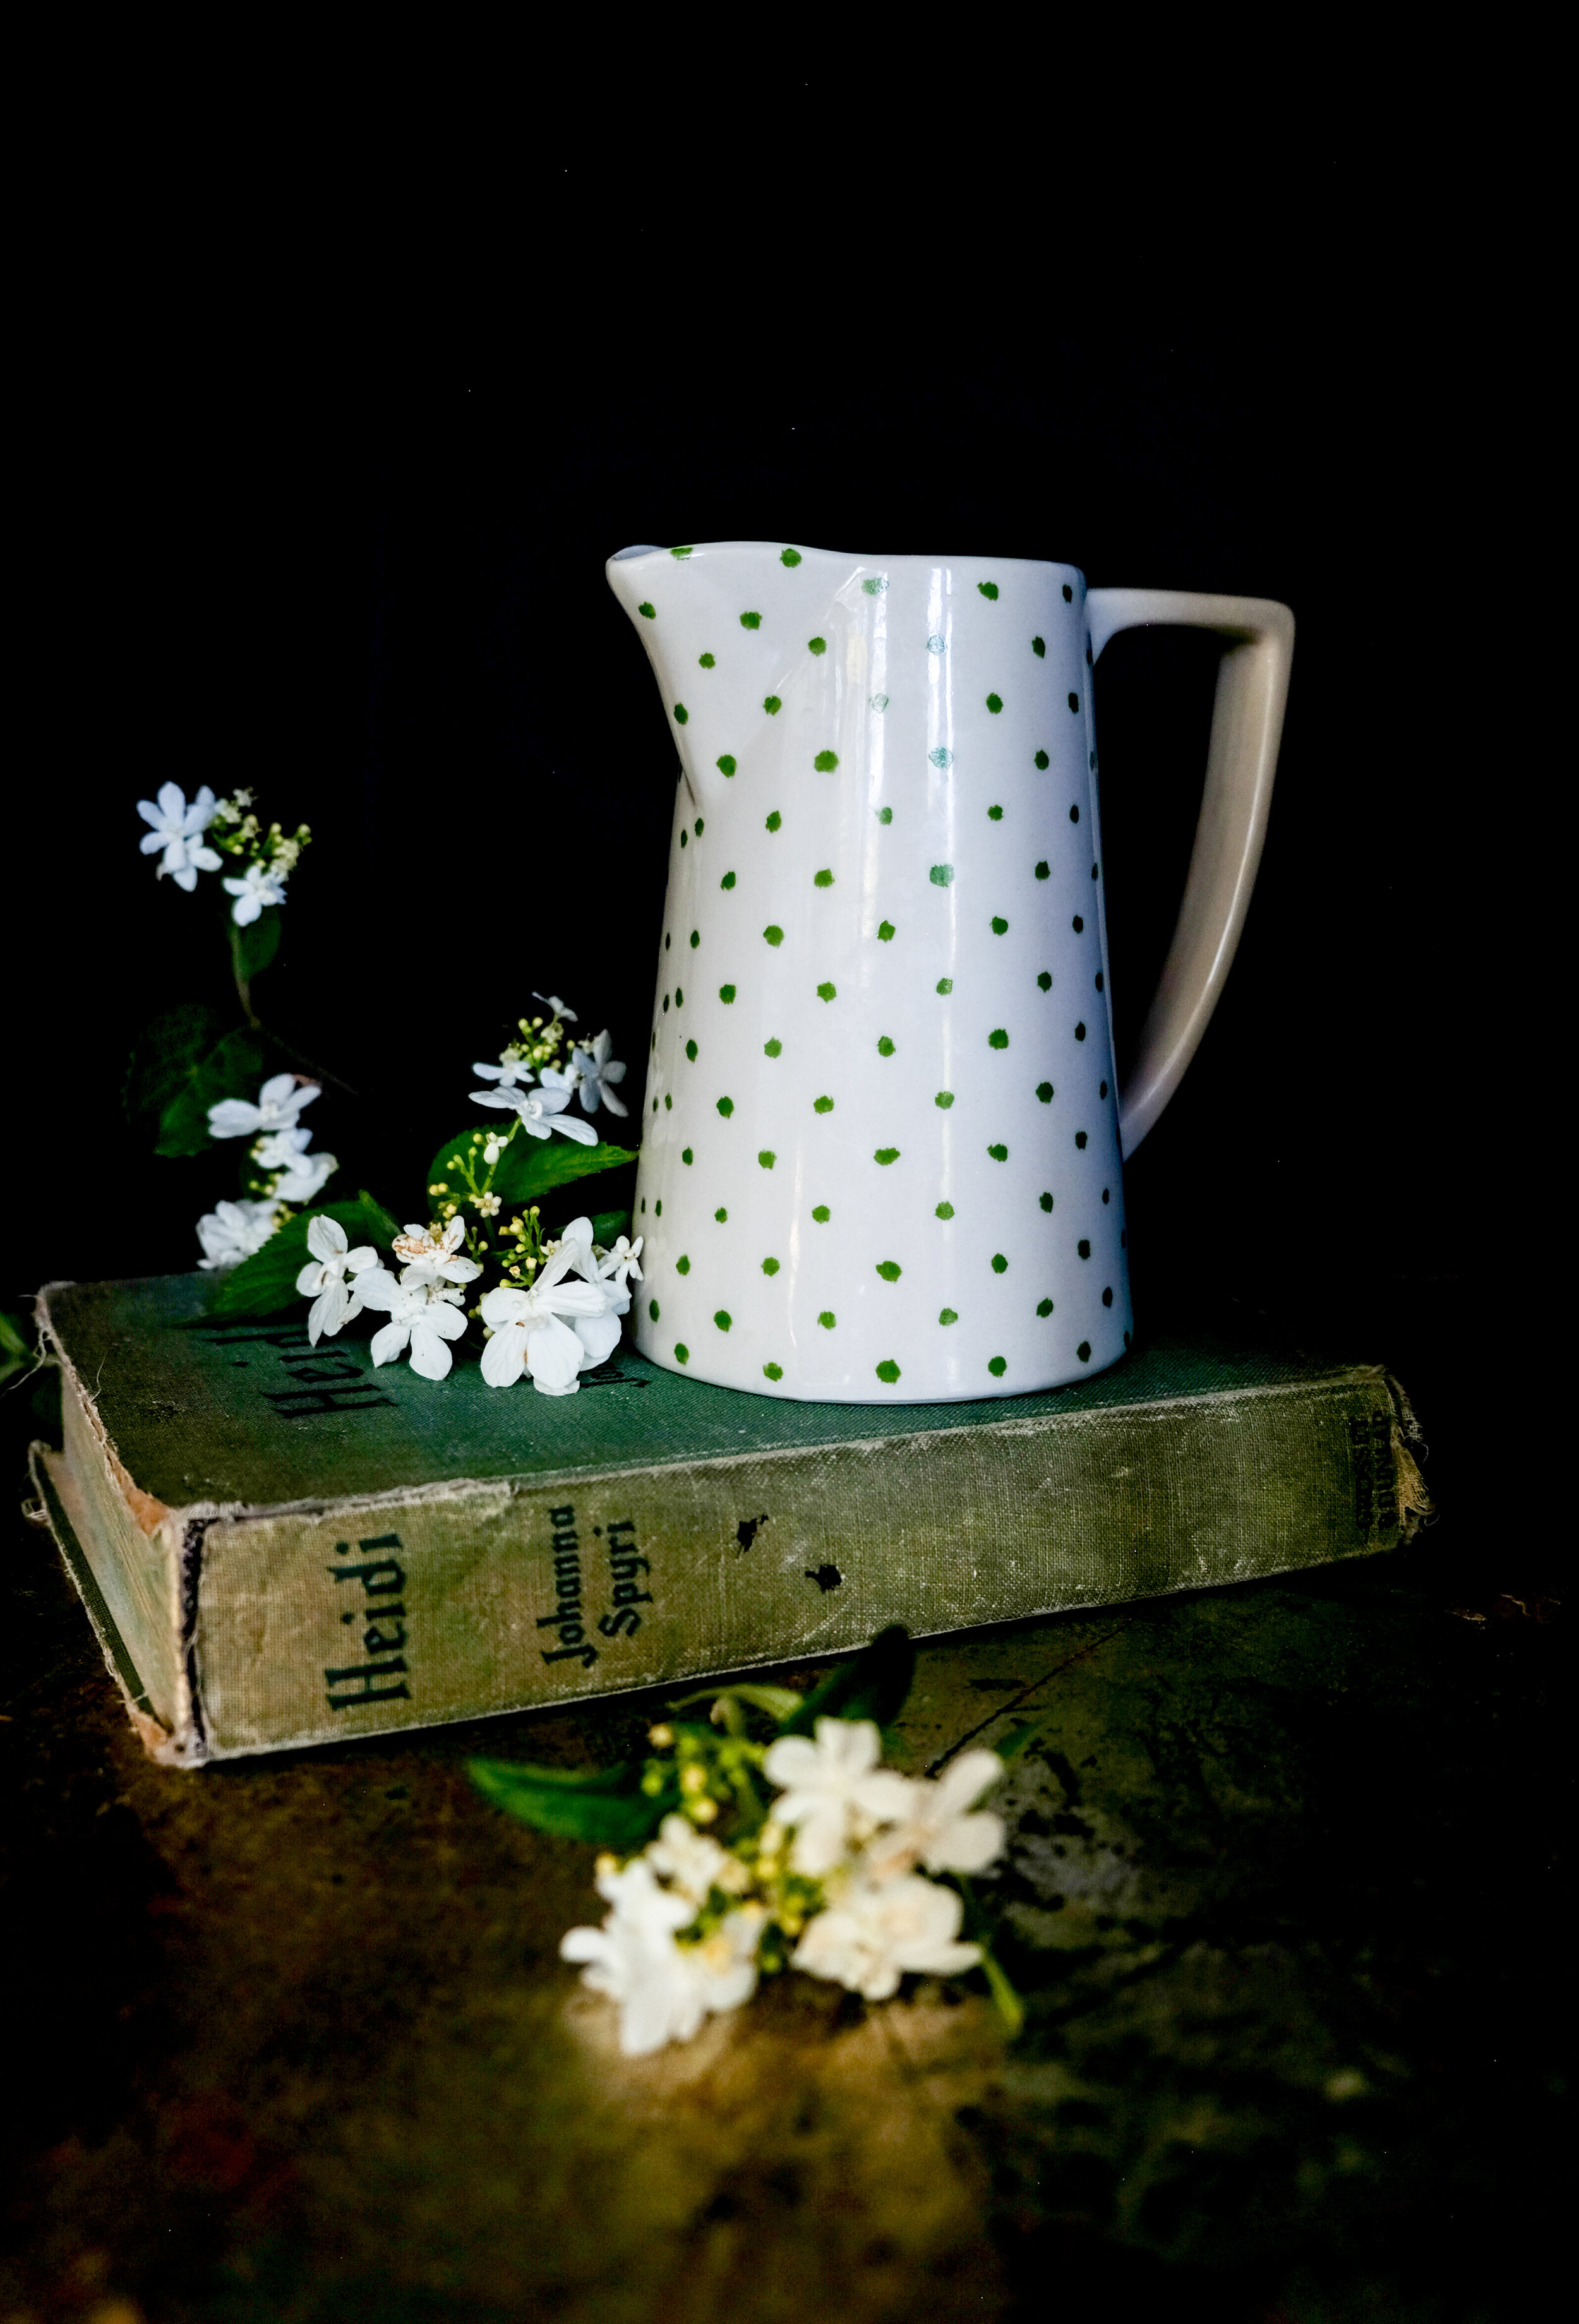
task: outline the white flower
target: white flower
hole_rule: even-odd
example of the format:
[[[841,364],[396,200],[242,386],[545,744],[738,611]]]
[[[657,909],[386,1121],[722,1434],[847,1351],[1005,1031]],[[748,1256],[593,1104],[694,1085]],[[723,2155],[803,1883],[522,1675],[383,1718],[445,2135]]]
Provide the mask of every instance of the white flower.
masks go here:
[[[913,1875],[880,1885],[855,1884],[836,1903],[808,1923],[792,1958],[793,1965],[816,1976],[832,1979],[873,2001],[891,1997],[906,1970],[948,1976],[975,1966],[982,1957],[979,1944],[956,1941],[964,1904],[955,1891]]]
[[[595,1112],[600,1102],[613,1115],[626,1117],[629,1108],[613,1093],[610,1084],[622,1082],[627,1070],[625,1063],[611,1058],[612,1037],[605,1028],[597,1035],[589,1048],[574,1047],[569,1062],[570,1074],[579,1088],[580,1103],[588,1114]]]
[[[189,809],[182,790],[171,781],[160,788],[157,803],[138,801],[138,812],[152,828],[139,843],[143,854],[162,851],[158,875],[170,875],[188,893],[196,888],[198,872],[221,870],[221,857],[201,843],[201,835],[213,819],[217,804],[211,788],[203,785]]]
[[[335,1336],[346,1322],[362,1310],[361,1286],[348,1288],[344,1279],[347,1272],[355,1278],[377,1265],[377,1253],[371,1245],[349,1249],[344,1229],[333,1219],[319,1214],[309,1222],[306,1244],[313,1258],[297,1275],[297,1293],[314,1300],[308,1319],[309,1342],[315,1345],[321,1333]]]
[[[528,1370],[539,1392],[560,1396],[578,1391],[578,1372],[607,1359],[620,1341],[620,1323],[606,1287],[599,1283],[565,1281],[577,1246],[563,1244],[547,1262],[529,1290],[503,1286],[488,1293],[481,1303],[481,1317],[493,1331],[481,1359],[484,1379],[492,1387],[509,1387]]]
[[[908,1781],[896,1773],[877,1767],[882,1741],[874,1723],[821,1718],[816,1721],[816,1742],[802,1737],[782,1737],[770,1748],[763,1764],[769,1781],[782,1787],[783,1795],[772,1804],[775,1820],[798,1828],[790,1861],[795,1871],[812,1877],[822,1876],[840,1863],[864,1821],[868,1828],[898,1820],[907,1808]]]
[[[1002,1775],[1002,1761],[992,1751],[981,1749],[965,1753],[937,1781],[910,1780],[903,1812],[871,1842],[865,1853],[864,1868],[872,1877],[883,1882],[923,1864],[928,1870],[969,1873],[982,1870],[1000,1855],[1005,1840],[1002,1818],[991,1811],[971,1811],[983,1791]]]
[[[597,1260],[598,1275],[616,1292],[622,1303],[617,1312],[623,1314],[628,1311],[630,1301],[629,1281],[633,1277],[639,1282],[644,1278],[638,1260],[645,1238],[638,1237],[633,1244],[623,1233],[610,1250],[604,1251]]]
[[[585,1279],[605,1286],[614,1313],[623,1316],[632,1305],[627,1278],[633,1274],[638,1281],[642,1279],[639,1259],[643,1239],[639,1237],[633,1245],[622,1234],[612,1251],[600,1251],[593,1241],[591,1219],[584,1215],[570,1222],[562,1234],[559,1248],[570,1252],[570,1263]]]
[[[397,1359],[410,1342],[411,1369],[429,1379],[441,1380],[449,1373],[453,1359],[447,1342],[460,1338],[466,1328],[466,1317],[458,1311],[461,1291],[437,1283],[420,1269],[406,1268],[399,1283],[383,1267],[365,1272],[356,1286],[362,1305],[390,1314],[392,1321],[374,1333],[370,1347],[375,1367]]]
[[[314,1200],[338,1166],[337,1157],[328,1152],[299,1156],[274,1182],[273,1195],[276,1200],[301,1204]]]
[[[522,1090],[507,1086],[470,1093],[474,1102],[485,1106],[515,1111],[521,1117],[523,1129],[534,1138],[546,1139],[553,1129],[576,1142],[590,1145],[598,1142],[596,1130],[577,1120],[562,1118],[570,1095],[569,1087],[547,1085],[530,1094]]]
[[[572,1023],[578,1021],[576,1013],[556,996],[543,994],[534,991],[531,997],[538,999],[549,1007],[555,1018]]]
[[[295,1127],[300,1111],[321,1093],[319,1084],[300,1081],[291,1073],[281,1073],[263,1084],[256,1105],[238,1099],[223,1100],[208,1109],[209,1135],[217,1139],[256,1135]]]
[[[687,1817],[672,1812],[660,1822],[659,1837],[649,1844],[643,1854],[657,1873],[669,1882],[670,1892],[689,1901],[695,1912],[702,1908],[714,1886],[727,1893],[737,1893],[750,1882],[750,1873],[743,1862],[706,1834],[700,1833]]]
[[[695,1915],[688,1899],[660,1888],[645,1859],[640,1858],[621,1871],[599,1875],[598,1891],[614,1907],[600,1930],[584,1926],[568,1932],[559,1947],[563,1959],[586,1963],[582,1981],[617,2002],[620,2007],[620,2048],[626,2056],[648,2055],[668,2043],[693,2038],[706,2014],[734,2008],[749,1997],[756,1982],[755,1952],[762,1924],[761,1910],[737,1910],[700,1945],[677,1946],[674,1933]]]
[[[499,1064],[475,1063],[472,1070],[483,1079],[500,1082],[505,1087],[531,1084],[536,1076],[525,1057],[506,1051],[501,1053]]]
[[[205,1255],[198,1263],[206,1271],[227,1268],[259,1251],[270,1238],[277,1222],[278,1203],[272,1199],[218,1203],[216,1211],[200,1218],[196,1230]]]
[[[253,1158],[261,1170],[291,1169],[311,1144],[312,1132],[307,1129],[295,1128],[270,1132],[253,1147]]]
[[[232,919],[238,926],[246,926],[258,919],[264,908],[282,905],[286,901],[282,872],[254,862],[240,878],[226,878],[220,884],[236,899],[232,909]]]
[[[467,1284],[483,1271],[477,1264],[458,1254],[465,1237],[465,1222],[457,1217],[451,1221],[441,1235],[437,1237],[420,1224],[408,1223],[403,1233],[395,1239],[392,1248],[407,1263],[402,1281],[442,1281],[457,1285]]]

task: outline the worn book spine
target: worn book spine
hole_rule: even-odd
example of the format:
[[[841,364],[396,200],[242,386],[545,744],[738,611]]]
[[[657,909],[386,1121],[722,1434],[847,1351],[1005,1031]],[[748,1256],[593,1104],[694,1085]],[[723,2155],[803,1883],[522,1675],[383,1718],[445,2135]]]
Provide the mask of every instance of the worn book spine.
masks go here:
[[[269,1508],[166,1507],[138,1492],[98,1425],[87,1388],[66,1369],[64,1452],[35,1452],[39,1513],[53,1528],[146,1747],[178,1765],[497,1713],[855,1647],[893,1621],[921,1636],[1278,1573],[1396,1546],[1428,1506],[1411,1453],[1408,1409],[1383,1370],[1367,1367],[1262,1388],[777,1452],[521,1480],[456,1481],[420,1489]]]

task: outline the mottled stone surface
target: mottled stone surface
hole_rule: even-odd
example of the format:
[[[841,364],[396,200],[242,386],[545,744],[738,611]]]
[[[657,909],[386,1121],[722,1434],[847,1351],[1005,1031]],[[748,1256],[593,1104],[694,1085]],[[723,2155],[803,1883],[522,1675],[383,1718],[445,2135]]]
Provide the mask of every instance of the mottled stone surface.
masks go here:
[[[8,2230],[0,2299],[6,2324],[342,2324],[689,2323],[1159,2316],[1291,2324],[1425,2324],[1534,2313],[1517,2293],[1555,2190],[1564,1950],[1549,1886],[1565,1757],[1550,1701],[1563,1633],[1551,1591],[1521,1582],[1501,1538],[1432,1527],[1409,1552],[1288,1582],[1019,1627],[927,1647],[895,1754],[917,1769],[1046,1709],[1054,1715],[1005,1789],[1013,1843],[989,1895],[1029,2021],[1012,2044],[981,1992],[920,1983],[887,2008],[791,1976],[681,2052],[621,2061],[608,2012],[556,1958],[560,1932],[596,1913],[586,1849],[532,1835],[484,1804],[463,1772],[473,1750],[577,1764],[625,1749],[654,1713],[653,1698],[171,1775],[142,1759],[48,1539],[12,1520],[5,1639],[9,1981]]]

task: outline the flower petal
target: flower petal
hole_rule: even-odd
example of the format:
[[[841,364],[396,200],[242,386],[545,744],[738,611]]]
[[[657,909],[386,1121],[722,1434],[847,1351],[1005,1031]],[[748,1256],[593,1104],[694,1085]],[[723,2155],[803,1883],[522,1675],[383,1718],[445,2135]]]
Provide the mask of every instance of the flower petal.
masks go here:
[[[480,1366],[484,1380],[492,1388],[507,1388],[520,1379],[524,1370],[527,1335],[518,1323],[497,1328],[484,1347]]]
[[[325,1263],[345,1257],[348,1248],[348,1239],[339,1222],[320,1213],[309,1222],[306,1238],[308,1250]]]
[[[574,1117],[556,1115],[551,1124],[553,1130],[575,1142],[586,1146],[595,1145],[599,1142],[597,1132],[590,1124]]]
[[[567,1325],[551,1317],[530,1329],[524,1361],[537,1387],[547,1394],[565,1394],[579,1387],[577,1376],[583,1351],[578,1336]]]
[[[336,1336],[346,1319],[348,1296],[342,1282],[336,1278],[326,1283],[309,1311],[308,1323],[309,1342],[315,1345],[321,1333]]]
[[[263,1124],[259,1109],[246,1101],[236,1099],[226,1099],[208,1108],[209,1134],[213,1139],[223,1139],[254,1134]]]
[[[771,1782],[784,1791],[803,1784],[815,1776],[822,1764],[816,1745],[804,1736],[781,1737],[770,1747],[763,1764],[763,1771]]]
[[[483,1321],[497,1332],[503,1327],[521,1321],[532,1311],[533,1304],[531,1294],[513,1286],[501,1286],[485,1295],[479,1306]]]
[[[608,1305],[608,1289],[601,1281],[565,1280],[547,1283],[540,1277],[536,1288],[541,1305],[551,1314],[589,1317],[603,1314]]]
[[[370,1345],[374,1363],[377,1368],[397,1358],[404,1349],[410,1334],[408,1325],[392,1321],[374,1333]]]
[[[891,1770],[879,1768],[860,1778],[852,1785],[851,1795],[855,1804],[882,1822],[900,1822],[908,1815],[911,1803],[911,1786],[910,1780]]]
[[[392,1275],[381,1267],[364,1272],[358,1277],[357,1292],[362,1306],[392,1313],[400,1296],[400,1287]]]
[[[432,1328],[438,1319],[435,1314],[413,1320],[411,1331],[411,1370],[433,1381],[442,1380],[451,1370],[453,1360],[449,1348]]]
[[[612,1312],[597,1315],[577,1317],[573,1327],[585,1350],[579,1365],[583,1370],[607,1360],[620,1342],[621,1326],[619,1316]]]
[[[988,1786],[1002,1777],[1004,1763],[996,1753],[983,1748],[965,1753],[946,1768],[937,1782],[938,1806],[950,1814],[957,1814],[973,1806]]]

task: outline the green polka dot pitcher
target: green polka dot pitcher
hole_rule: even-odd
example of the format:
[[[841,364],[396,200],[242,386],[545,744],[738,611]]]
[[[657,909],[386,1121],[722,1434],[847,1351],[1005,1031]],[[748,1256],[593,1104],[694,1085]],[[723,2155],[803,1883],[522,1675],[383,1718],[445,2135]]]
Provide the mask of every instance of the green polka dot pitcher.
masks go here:
[[[1004,558],[865,558],[774,543],[625,549],[606,567],[656,671],[680,761],[636,1200],[643,1249],[637,1344],[654,1363],[734,1388],[799,1399],[900,1404],[1010,1396],[1078,1379],[1121,1359],[1132,1336],[1121,1167],[1176,1090],[1219,996],[1241,932],[1262,844],[1287,692],[1294,626],[1288,608],[1267,601],[1150,590],[1090,589],[1074,567]],[[1091,691],[1094,661],[1118,630],[1159,622],[1206,628],[1230,641],[1221,666],[1203,807],[1178,924],[1129,1083],[1115,1083]]]

